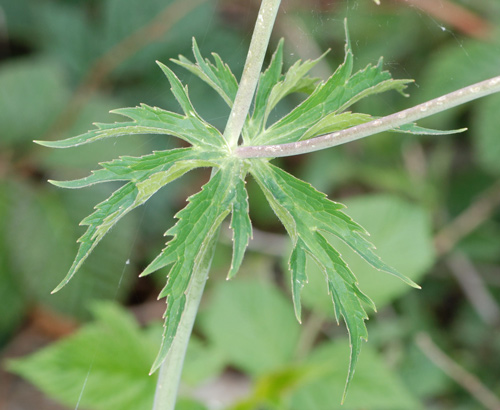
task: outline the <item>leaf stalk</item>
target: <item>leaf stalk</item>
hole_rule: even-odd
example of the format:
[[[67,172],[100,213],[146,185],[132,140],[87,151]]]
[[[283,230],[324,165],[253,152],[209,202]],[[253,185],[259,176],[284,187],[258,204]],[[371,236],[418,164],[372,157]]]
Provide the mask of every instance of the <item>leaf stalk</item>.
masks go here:
[[[271,158],[291,156],[312,152],[339,145],[385,131],[395,129],[401,126],[430,116],[457,106],[494,93],[500,92],[500,75],[455,91],[405,110],[356,126],[310,139],[289,143],[273,145],[249,146],[241,146],[236,149],[235,156],[242,158]]]

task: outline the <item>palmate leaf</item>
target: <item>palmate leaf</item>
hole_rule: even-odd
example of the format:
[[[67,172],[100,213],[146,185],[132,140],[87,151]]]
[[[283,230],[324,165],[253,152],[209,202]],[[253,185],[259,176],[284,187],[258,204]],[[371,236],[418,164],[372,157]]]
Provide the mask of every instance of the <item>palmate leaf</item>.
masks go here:
[[[289,263],[292,274],[292,293],[296,318],[301,321],[301,292],[307,281],[307,261],[317,264],[325,276],[337,320],[342,317],[350,334],[351,356],[345,391],[352,379],[363,339],[368,338],[364,322],[367,318],[366,307],[375,308],[373,302],[359,289],[356,278],[342,258],[325,237],[331,234],[339,238],[376,269],[392,274],[414,287],[418,286],[378,258],[365,230],[342,212],[343,205],[331,201],[311,186],[261,159],[242,159],[230,151],[222,133],[199,116],[189,99],[188,90],[167,66],[157,63],[170,83],[171,89],[184,114],[180,114],[145,105],[113,111],[132,121],[110,124],[97,124],[97,129],[62,141],[38,143],[49,147],[66,148],[122,135],[159,134],[175,136],[189,143],[190,147],[157,152],[141,157],[126,156],[101,164],[102,168],[83,178],[72,181],[51,181],[55,185],[66,188],[79,188],[108,181],[125,181],[124,185],[96,207],[94,212],[80,223],[88,228],[81,238],[78,253],[67,275],[56,290],[68,282],[100,241],[124,215],[147,201],[161,188],[194,168],[213,167],[212,177],[177,215],[178,222],[165,234],[172,237],[166,246],[144,271],[143,276],[169,266],[166,284],[159,296],[166,298],[165,324],[161,348],[151,370],[156,370],[166,358],[182,319],[194,273],[207,269],[210,252],[214,245],[220,224],[230,214],[233,233],[233,255],[227,278],[232,278],[238,271],[252,233],[245,179],[248,172],[257,180],[271,206],[291,237],[293,245]],[[253,110],[246,120],[242,133],[244,144],[270,144],[294,142],[358,125],[373,120],[370,115],[345,111],[360,99],[389,90],[403,92],[409,80],[394,80],[388,72],[382,69],[382,61],[353,74],[353,55],[349,39],[346,33],[345,59],[331,77],[323,83],[307,75],[319,60],[298,61],[283,74],[283,40],[279,43],[267,70],[261,76],[255,96]],[[193,40],[194,63],[181,56],[174,62],[198,76],[215,90],[230,107],[233,103],[238,89],[237,81],[226,64],[214,53],[214,64],[204,58]],[[283,98],[294,92],[306,92],[307,98],[287,115],[268,127],[270,113]],[[438,135],[451,132],[430,130],[409,124],[392,131]]]
[[[59,291],[69,281],[101,240],[118,221],[129,212],[144,203],[162,187],[191,170],[198,167],[215,165],[207,159],[209,155],[197,152],[192,149],[180,149],[162,153],[161,162],[148,160],[147,156],[143,164],[139,158],[124,157],[124,159],[108,163],[108,168],[103,170],[94,172],[91,176],[81,180],[60,182],[52,181],[54,185],[69,188],[78,188],[99,182],[104,182],[114,180],[130,180],[126,184],[117,190],[107,199],[96,206],[96,211],[84,219],[80,224],[89,226],[87,230],[79,240],[80,246],[76,257],[69,271],[66,276],[53,292]],[[136,167],[142,165],[143,170],[133,170],[134,162]],[[132,167],[126,177],[127,162]],[[158,157],[159,152],[148,157]],[[117,166],[120,162],[124,163]]]
[[[292,274],[292,290],[296,314],[300,321],[300,292],[307,280],[305,272],[305,261],[308,256],[319,265],[325,274],[337,317],[343,316],[349,332],[351,347],[351,360],[345,392],[352,378],[360,349],[361,339],[367,339],[367,333],[364,321],[367,317],[363,304],[375,309],[374,303],[358,288],[356,278],[338,253],[323,236],[324,231],[337,236],[375,268],[397,276],[411,286],[418,287],[415,283],[408,279],[386,264],[375,254],[373,245],[366,240],[367,232],[341,211],[343,205],[328,200],[325,195],[317,191],[311,186],[265,161],[255,161],[250,171],[262,189],[271,206],[284,225],[292,239],[294,247],[289,261]]]
[[[190,60],[181,55],[179,56],[179,60],[172,59],[173,62],[183,67],[199,77],[215,90],[224,100],[230,107],[232,107],[238,88],[238,83],[234,75],[228,66],[223,63],[219,55],[215,53],[212,53],[215,63],[215,65],[211,63],[208,59],[204,59],[201,54],[195,39],[193,37],[193,54],[197,64],[192,63]]]
[[[122,122],[111,124],[96,123],[97,129],[75,137],[57,141],[34,141],[43,146],[54,148],[65,148],[74,147],[108,138],[126,135],[159,134],[165,134],[177,137],[197,147],[207,150],[222,149],[226,146],[225,140],[217,129],[202,119],[196,112],[189,99],[187,88],[183,86],[181,82],[170,69],[159,62],[160,67],[169,80],[173,94],[184,112],[183,115],[167,111],[157,107],[151,107],[145,104],[138,107],[117,109],[111,112],[130,118],[132,122]]]
[[[245,172],[237,161],[221,167],[199,193],[189,198],[189,204],[181,211],[176,216],[179,220],[175,226],[165,233],[174,238],[167,243],[167,247],[148,265],[141,276],[150,274],[166,266],[173,264],[168,275],[168,282],[158,297],[167,297],[167,308],[165,314],[165,327],[160,351],[152,367],[151,373],[155,371],[165,359],[171,344],[176,334],[186,301],[186,293],[189,286],[193,271],[200,269],[206,253],[224,218],[233,210],[233,220],[231,226],[234,232],[235,240],[235,248],[231,270],[229,275],[232,276],[238,268],[251,235],[251,225],[248,216],[248,205],[246,191],[243,180]]]

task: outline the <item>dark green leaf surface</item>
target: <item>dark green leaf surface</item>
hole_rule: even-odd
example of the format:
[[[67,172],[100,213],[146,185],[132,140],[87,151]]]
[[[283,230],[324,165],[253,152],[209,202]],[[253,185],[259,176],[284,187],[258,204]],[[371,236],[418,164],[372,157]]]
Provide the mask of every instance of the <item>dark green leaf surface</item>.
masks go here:
[[[315,132],[313,126],[321,130],[322,126],[316,125],[327,116],[341,113],[358,101],[369,96],[391,90],[398,90],[401,94],[410,80],[393,80],[390,74],[382,69],[382,58],[376,66],[369,65],[364,69],[352,75],[353,65],[353,57],[349,39],[347,35],[345,58],[343,63],[326,82],[321,82],[310,96],[301,104],[284,117],[265,130],[259,135],[252,139],[252,145],[265,144],[276,144],[293,142],[306,138],[322,135]],[[298,80],[299,75],[303,77],[317,61],[302,63],[297,63],[291,68],[284,81],[277,84],[270,94],[266,113],[268,114],[275,104],[288,93],[292,91]]]
[[[221,223],[234,207],[241,207],[241,211],[236,214],[236,222],[232,224],[235,238],[245,238],[244,240],[238,239],[235,255],[238,259],[233,263],[233,267],[240,264],[250,233],[250,227],[248,217],[243,215],[247,209],[240,201],[246,202],[246,195],[244,191],[242,171],[239,164],[233,163],[220,168],[200,192],[189,198],[189,204],[177,214],[178,221],[176,225],[167,231],[166,235],[174,236],[172,240],[168,242],[167,246],[144,271],[141,275],[147,275],[173,263],[168,276],[168,282],[158,297],[167,297],[167,307],[165,318],[165,329],[161,348],[157,358],[152,367],[152,371],[156,370],[164,360],[177,330],[186,301],[186,293],[193,271],[200,269],[206,252]]]
[[[62,288],[73,276],[101,240],[120,219],[132,210],[144,203],[161,188],[194,168],[206,165],[204,161],[192,160],[191,150],[184,150],[169,158],[164,158],[164,163],[161,171],[153,173],[144,173],[140,179],[129,182],[117,190],[106,200],[97,205],[94,213],[82,220],[81,225],[89,225],[88,229],[78,241],[80,245],[77,255],[67,275],[54,291],[55,292]],[[183,157],[188,159],[182,161]]]

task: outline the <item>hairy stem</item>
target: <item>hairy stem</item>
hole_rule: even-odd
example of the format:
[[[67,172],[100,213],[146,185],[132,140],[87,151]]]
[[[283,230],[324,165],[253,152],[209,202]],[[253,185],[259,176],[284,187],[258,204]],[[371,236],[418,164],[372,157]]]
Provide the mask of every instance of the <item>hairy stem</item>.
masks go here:
[[[186,296],[186,304],[174,339],[171,345],[167,356],[160,368],[156,389],[154,401],[153,410],[174,410],[186,351],[205,285],[211,265],[216,243],[218,238],[218,233],[214,235],[209,244],[200,264],[194,269],[188,290]]]
[[[241,158],[271,158],[297,155],[316,151],[339,145],[398,127],[427,117],[465,103],[500,91],[500,76],[498,76],[472,85],[402,111],[356,126],[336,132],[309,139],[296,142],[277,145],[251,146],[241,146],[237,148],[235,154]]]
[[[234,103],[225,129],[224,136],[229,145],[232,149],[236,148],[245,121],[250,108],[260,75],[262,66],[268,46],[269,41],[281,0],[263,0],[259,11],[242,76]]]

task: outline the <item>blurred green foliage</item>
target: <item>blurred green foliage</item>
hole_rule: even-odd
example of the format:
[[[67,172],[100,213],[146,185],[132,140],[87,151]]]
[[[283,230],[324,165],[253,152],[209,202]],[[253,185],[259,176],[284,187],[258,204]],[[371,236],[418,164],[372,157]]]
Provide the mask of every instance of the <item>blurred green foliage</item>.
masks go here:
[[[91,122],[118,120],[107,112],[111,109],[145,103],[176,111],[175,103],[154,61],[190,55],[191,37],[196,37],[202,53],[217,52],[239,77],[246,53],[255,12],[252,2],[232,0],[208,1],[174,22],[168,31],[131,53],[96,83],[87,79],[100,58],[151,21],[172,1],[110,0],[8,0],[0,5],[3,14],[0,71],[0,198],[0,345],[7,348],[33,310],[40,306],[77,320],[87,320],[97,299],[136,303],[141,284],[134,278],[163,245],[162,233],[173,224],[173,215],[208,177],[200,172],[187,176],[119,224],[86,263],[75,280],[56,296],[49,293],[63,277],[77,249],[75,239],[84,232],[77,224],[93,205],[108,196],[112,188],[94,187],[83,192],[60,190],[45,183],[50,178],[61,180],[86,176],[94,164],[123,154],[138,155],[172,146],[158,137],[103,142],[71,150],[49,150],[31,144],[31,140],[68,137],[92,128]],[[364,224],[384,259],[424,287],[418,292],[344,254],[363,288],[375,301],[380,312],[368,323],[371,340],[363,349],[345,409],[478,409],[483,407],[468,393],[439,370],[415,342],[416,333],[428,332],[451,358],[469,370],[500,396],[500,317],[481,315],[469,286],[459,281],[451,260],[458,253],[470,262],[497,309],[500,303],[499,121],[500,97],[494,96],[436,116],[421,125],[447,129],[469,127],[467,134],[432,138],[383,134],[351,144],[297,158],[280,160],[286,168],[349,207],[346,212]],[[345,380],[348,353],[344,331],[332,321],[331,305],[318,282],[314,266],[310,267],[310,284],[304,290],[305,322],[299,327],[294,318],[285,269],[286,257],[249,251],[239,279],[224,282],[231,253],[222,246],[218,251],[185,369],[186,394],[230,368],[249,377],[249,392],[233,409],[336,409]],[[394,92],[358,104],[357,111],[381,116],[500,73],[500,5],[497,0],[456,1],[490,24],[487,38],[473,38],[433,16],[401,1],[383,1],[381,7],[362,0],[328,2],[284,2],[274,43],[282,36],[288,37],[285,53],[289,62],[310,57],[311,43],[321,51],[332,48],[316,75],[329,71],[343,60],[343,18],[348,16],[357,69],[383,56],[394,78],[416,78],[409,101]],[[132,332],[139,347],[154,355],[150,330],[141,331],[116,307],[100,308],[97,321],[84,326],[74,337],[81,337],[90,329],[114,333],[117,351],[128,350]],[[223,128],[229,110],[203,83],[178,70],[203,118]],[[476,202],[487,204],[474,214],[480,223],[462,236],[452,237],[452,249],[444,253],[435,248],[434,239]],[[259,229],[281,234],[275,215],[264,204],[253,182],[249,181],[252,220]],[[138,377],[138,361],[124,360],[123,364],[134,376],[115,385],[128,392]],[[85,345],[86,354],[74,354],[66,363],[81,360],[84,368],[97,349]],[[205,409],[191,398],[179,403],[178,409]],[[91,374],[99,378],[110,363],[96,362]],[[276,117],[299,101],[292,98],[276,108]],[[144,374],[145,389],[135,396],[150,395],[150,378]],[[86,372],[74,373],[76,386],[82,385]],[[38,370],[34,355],[24,366],[33,366],[31,376]],[[76,390],[72,396],[58,398],[74,407]],[[152,283],[148,282],[147,296],[159,293]],[[107,376],[102,379],[109,389],[117,380]],[[128,325],[125,337],[118,331],[119,323]],[[105,403],[95,407],[89,402],[88,408],[118,408]],[[97,324],[114,317],[106,329]],[[87,92],[76,91],[82,82],[88,86]]]

